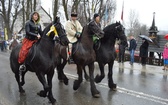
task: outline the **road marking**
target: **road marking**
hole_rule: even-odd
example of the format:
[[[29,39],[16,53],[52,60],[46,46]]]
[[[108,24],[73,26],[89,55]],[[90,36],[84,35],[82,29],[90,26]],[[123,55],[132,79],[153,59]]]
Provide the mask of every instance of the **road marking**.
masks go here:
[[[124,88],[117,86],[117,92],[119,92],[125,94],[126,94],[139,98],[151,101],[162,104],[163,105],[168,105],[168,99],[163,98],[156,96],[148,94],[141,92],[136,91]],[[108,84],[106,83],[98,83],[100,84],[95,84],[101,87],[108,88],[109,90]],[[65,73],[69,78],[73,79],[77,79],[77,76],[76,75],[68,74],[70,73]]]

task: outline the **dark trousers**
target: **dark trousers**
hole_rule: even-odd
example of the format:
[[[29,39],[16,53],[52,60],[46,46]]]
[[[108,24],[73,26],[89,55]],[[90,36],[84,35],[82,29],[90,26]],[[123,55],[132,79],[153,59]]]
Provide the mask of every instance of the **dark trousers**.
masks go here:
[[[119,49],[119,55],[118,53],[119,60],[117,61],[121,62],[124,62],[125,60],[125,50],[121,51]]]
[[[142,65],[146,65],[146,61],[147,57],[141,57],[141,63]]]

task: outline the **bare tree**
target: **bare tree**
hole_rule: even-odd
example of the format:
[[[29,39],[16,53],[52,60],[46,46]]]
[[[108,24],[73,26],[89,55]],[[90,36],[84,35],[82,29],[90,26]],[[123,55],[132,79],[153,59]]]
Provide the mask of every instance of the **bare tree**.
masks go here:
[[[141,33],[137,33],[137,30],[140,30],[140,25],[138,17],[138,15],[135,10],[130,10],[129,19],[128,26],[129,34],[127,35],[134,35],[135,37],[139,35]]]
[[[26,20],[30,19],[29,18],[30,12],[31,12],[30,7],[30,1],[32,0],[26,0],[25,4],[26,2],[26,9],[23,9],[26,11],[24,11],[26,15]]]
[[[106,1],[100,0],[73,0],[71,8],[72,8],[70,12],[74,11],[78,13],[78,18],[82,25],[83,25],[87,24],[85,23],[91,20],[92,18],[94,13],[99,13],[99,14],[101,18],[104,17],[105,13],[105,10],[107,6],[108,13],[105,15],[108,15],[108,19],[107,21],[111,20],[115,17],[114,16],[116,9],[116,1],[114,0],[104,0]],[[66,17],[67,15],[67,21],[68,19],[68,14],[71,14],[67,12],[69,11],[67,9],[65,12]],[[62,3],[67,5],[64,5],[66,7],[71,7],[69,6],[68,5],[69,4],[65,4],[69,1],[67,0],[66,3]]]
[[[148,33],[148,28],[145,24],[141,25],[143,24],[140,24],[138,17],[138,12],[137,14],[135,10],[130,10],[129,18],[128,27],[128,31],[129,31],[128,35],[134,35],[134,37],[138,37],[138,35],[142,34],[147,35]]]
[[[7,34],[10,39],[12,36],[12,35],[14,24],[16,20],[18,14],[18,10],[19,10],[21,5],[19,4],[21,4],[21,0],[0,0],[1,7],[0,8],[0,14],[2,17],[4,21],[4,26],[7,30]]]
[[[59,2],[58,0],[53,0],[53,7],[54,5],[53,10],[53,18],[58,15],[57,14],[59,7],[58,9],[59,5],[58,6]]]
[[[147,25],[143,24],[142,26],[141,24],[140,34],[144,35],[148,35],[148,31],[149,27],[148,29]]]
[[[25,8],[23,9],[25,13],[26,16],[26,20],[29,20],[29,16],[30,16],[31,12],[36,11],[37,10],[37,6],[39,4],[39,0],[24,0],[24,4],[22,4],[22,9],[23,7]],[[33,2],[33,1],[35,1]],[[23,1],[23,0],[22,0]],[[25,6],[24,6],[25,5]]]
[[[22,20],[20,21],[23,21],[23,26],[24,28],[25,21],[29,19],[29,16],[32,11],[36,11],[39,0],[0,0],[0,14],[2,17],[4,21],[4,26],[7,30],[7,34],[10,39],[12,36],[14,25],[19,13],[22,12]]]
[[[66,19],[68,20],[68,7],[67,9],[68,5],[68,0],[62,0],[62,4],[64,9]]]
[[[78,13],[78,5],[80,4],[81,0],[73,0],[73,4],[72,7],[71,12],[75,12],[74,11]]]

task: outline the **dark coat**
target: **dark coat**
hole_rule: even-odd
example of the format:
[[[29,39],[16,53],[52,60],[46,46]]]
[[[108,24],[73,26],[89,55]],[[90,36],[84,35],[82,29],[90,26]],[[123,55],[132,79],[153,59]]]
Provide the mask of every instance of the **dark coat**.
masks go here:
[[[28,38],[30,40],[35,40],[36,39],[38,34],[42,35],[42,31],[41,26],[38,22],[39,22],[39,18],[38,21],[35,23],[32,19],[32,17],[34,13],[32,13],[30,17],[30,20],[27,21],[25,27],[26,34],[26,38]]]
[[[134,50],[136,49],[137,45],[136,40],[135,39],[131,39],[130,42],[130,44],[129,51]]]
[[[140,47],[140,52],[139,56],[142,57],[148,57],[148,48],[149,44],[148,41],[145,40]]]

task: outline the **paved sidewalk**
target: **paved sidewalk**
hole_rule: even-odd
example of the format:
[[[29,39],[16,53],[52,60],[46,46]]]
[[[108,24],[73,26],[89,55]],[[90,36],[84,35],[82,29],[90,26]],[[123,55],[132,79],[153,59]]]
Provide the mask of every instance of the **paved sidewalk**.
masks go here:
[[[168,75],[168,71],[164,70],[162,70],[163,68],[163,66],[148,65],[144,66],[143,66],[139,63],[135,63],[132,65],[129,64],[129,61],[127,61],[123,63],[119,63],[116,61],[115,60],[114,67],[125,68],[129,69],[130,70],[135,70],[142,71],[150,73],[154,73],[155,74],[156,73],[161,74]]]

